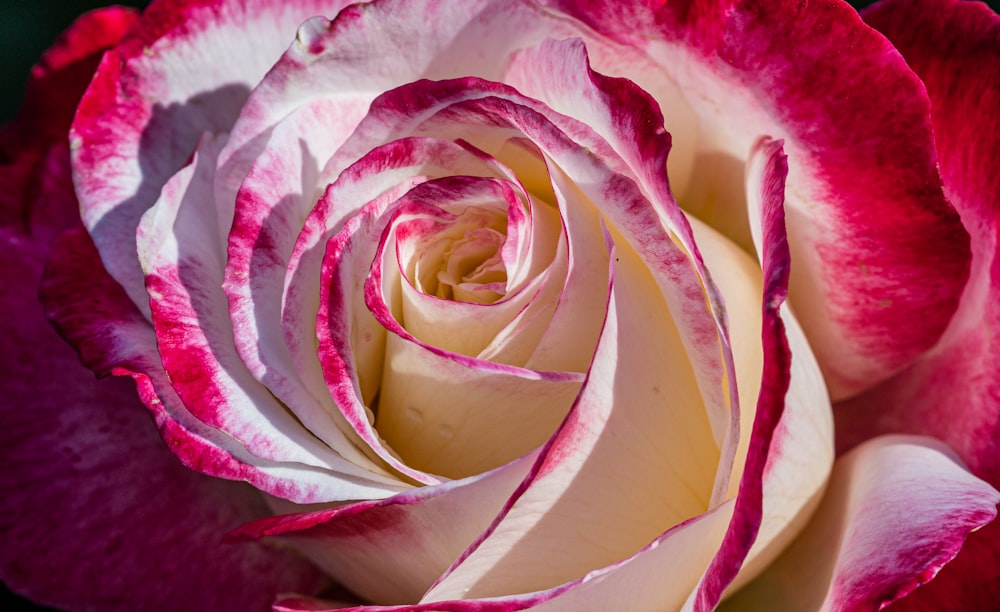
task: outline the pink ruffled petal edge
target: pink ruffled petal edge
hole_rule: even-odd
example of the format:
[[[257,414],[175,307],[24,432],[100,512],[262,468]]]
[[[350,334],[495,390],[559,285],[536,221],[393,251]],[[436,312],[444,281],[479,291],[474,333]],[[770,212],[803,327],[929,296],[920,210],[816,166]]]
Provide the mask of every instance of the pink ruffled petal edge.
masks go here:
[[[117,48],[106,54],[78,108],[70,135],[82,217],[109,271],[143,312],[147,307],[141,271],[135,259],[135,229],[143,212],[155,202],[162,185],[186,162],[203,132],[220,133],[230,129],[252,88],[293,40],[296,27],[305,19],[343,5],[332,0],[253,0],[243,3],[208,0],[185,2],[165,0],[153,2]]]
[[[969,473],[945,444],[929,438],[896,435],[876,438],[838,459],[829,487],[818,511],[803,533],[760,578],[732,596],[732,608],[761,606],[778,610],[832,610],[877,609],[903,596],[930,579],[959,552],[968,534],[995,519],[1000,492]]]
[[[940,187],[927,98],[923,86],[890,43],[866,27],[847,3],[780,0],[765,9],[747,0],[695,0],[663,3],[641,2],[624,7],[607,0],[572,1],[546,1],[616,40],[645,49],[688,96],[688,103],[702,114],[700,138],[717,143],[722,153],[739,162],[761,133],[783,139],[790,161],[788,209],[789,241],[795,262],[789,294],[836,398],[855,394],[899,372],[937,342],[954,312],[969,271],[968,238]],[[717,199],[701,198],[694,205],[726,205]],[[741,177],[726,176],[715,180],[735,182]],[[725,208],[725,219],[735,212]]]

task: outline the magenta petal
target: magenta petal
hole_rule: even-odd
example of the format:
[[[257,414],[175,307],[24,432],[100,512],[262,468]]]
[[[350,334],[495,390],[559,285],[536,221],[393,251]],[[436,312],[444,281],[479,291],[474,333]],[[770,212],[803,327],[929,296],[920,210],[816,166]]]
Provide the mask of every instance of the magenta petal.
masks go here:
[[[289,552],[259,545],[223,546],[219,541],[227,529],[269,513],[259,493],[245,485],[208,478],[184,468],[160,441],[153,421],[136,397],[134,386],[122,380],[97,381],[46,322],[35,294],[49,245],[18,235],[18,228],[0,229],[0,286],[0,334],[13,350],[0,351],[0,396],[3,400],[0,416],[0,578],[15,591],[43,603],[66,608],[111,610],[178,609],[265,610],[278,592],[290,590],[316,592],[325,580],[314,567]],[[108,367],[104,350],[96,348],[83,356],[97,368]],[[101,298],[90,304],[104,314],[115,309],[115,300]],[[67,150],[60,150],[62,171],[51,177],[69,177]],[[87,286],[92,295],[102,287]],[[79,230],[69,236],[87,237]],[[109,336],[92,338],[107,343]],[[135,307],[122,295],[124,305]]]
[[[952,445],[974,473],[1000,485],[1000,458],[995,449],[1000,426],[1000,381],[995,374],[1000,364],[1000,343],[983,331],[1000,323],[1000,258],[997,254],[997,214],[1000,209],[1000,176],[996,169],[1000,154],[1000,118],[994,110],[1000,105],[1000,93],[994,85],[1000,78],[1000,17],[977,3],[940,1],[931,3],[918,12],[903,3],[888,3],[866,16],[890,35],[926,83],[933,103],[935,126],[945,184],[973,239],[973,270],[961,307],[948,331],[934,352],[892,381],[838,408],[838,445],[846,448],[879,432],[901,431],[939,436]]]
[[[6,352],[0,455],[4,467],[0,481],[0,533],[4,543],[0,557],[2,580],[18,592],[43,603],[63,607],[126,611],[151,608],[265,610],[277,593],[294,589],[313,593],[322,583],[322,576],[309,564],[287,552],[261,545],[221,545],[220,536],[235,525],[268,514],[259,494],[248,486],[205,477],[184,468],[164,447],[132,384],[118,380],[95,381],[92,374],[78,364],[75,356],[48,327],[37,308],[28,323],[28,310],[4,308],[4,321],[15,321],[19,337],[4,328],[4,335],[34,348],[29,355]],[[58,379],[43,373],[59,371]],[[4,253],[5,262],[15,259]]]
[[[466,548],[485,530],[534,463],[534,453],[482,475],[438,485],[423,487],[382,500],[360,502],[317,512],[271,517],[241,527],[231,535],[238,538],[279,537],[290,542],[316,562],[341,584],[368,600],[382,604],[415,602]]]
[[[733,609],[764,608],[780,610],[875,610],[903,596],[930,579],[959,551],[968,534],[995,519],[1000,492],[967,472],[953,453],[943,443],[929,438],[905,436],[884,436],[865,443],[838,460],[820,508],[803,533],[763,575],[733,597]],[[991,599],[969,609],[987,609],[997,602]],[[958,609],[953,599],[939,609]]]
[[[37,239],[42,232],[55,233],[73,224],[77,208],[75,197],[66,198],[64,193],[72,193],[72,182],[62,177],[69,177],[69,169],[64,162],[67,132],[78,102],[93,74],[99,59],[106,49],[115,45],[128,27],[137,17],[134,11],[117,7],[90,12],[78,19],[44,54],[32,70],[22,105],[15,119],[0,129],[0,226],[20,224]]]
[[[203,132],[221,133],[230,129],[250,91],[293,40],[296,27],[306,18],[340,7],[331,0],[254,0],[239,3],[220,0],[174,1],[153,2],[117,48],[105,54],[75,116],[71,137],[74,144],[73,163],[83,220],[92,235],[107,269],[142,310],[146,305],[141,271],[135,257],[135,229],[143,212],[154,203],[165,181],[185,164]]]
[[[779,312],[787,296],[791,261],[785,227],[785,182],[789,167],[781,142],[763,138],[755,145],[752,157],[760,166],[756,187],[759,193],[750,195],[752,201],[759,202],[759,210],[750,213],[758,218],[759,246],[764,285],[763,293],[762,342],[764,353],[761,387],[743,475],[737,495],[733,517],[719,550],[706,571],[693,600],[694,609],[700,611],[712,610],[718,603],[724,590],[736,576],[757,535],[763,514],[763,494],[767,467],[776,460],[772,457],[772,441],[780,441],[779,424],[785,409],[785,397],[790,385],[792,357],[785,331],[785,324]]]
[[[926,85],[932,106],[932,115],[946,193],[954,203],[972,237],[972,273],[958,312],[936,349],[905,372],[853,400],[837,406],[837,439],[843,450],[879,433],[897,431],[935,436],[946,441],[968,465],[972,473],[1000,487],[1000,454],[996,451],[1000,429],[1000,344],[988,330],[1000,327],[1000,257],[997,250],[1000,203],[1000,119],[994,109],[1000,107],[1000,59],[1000,17],[981,3],[940,0],[922,3],[886,2],[867,11],[864,18],[891,39]],[[973,535],[965,550],[929,585],[903,600],[903,608],[926,609],[957,606],[975,608],[1000,600],[1000,556],[1000,527],[994,526]]]
[[[717,158],[706,159],[701,171],[723,174],[706,183],[735,183],[747,151],[761,134],[783,139],[790,162],[788,201],[789,242],[794,261],[789,299],[811,341],[835,398],[853,395],[904,369],[939,339],[956,308],[970,266],[967,238],[958,218],[941,191],[926,95],[920,82],[888,41],[869,29],[847,3],[780,0],[764,6],[741,0],[701,0],[634,3],[623,9],[617,1],[548,1],[614,39],[646,50],[678,85],[700,116],[701,139],[718,143],[718,154],[730,161],[731,174]],[[712,215],[711,207],[719,206],[719,223],[736,218],[726,201],[738,208],[739,196],[710,190],[680,200],[698,215]]]
[[[268,512],[259,494],[248,486],[205,477],[183,467],[164,446],[150,417],[136,398],[134,386],[123,380],[96,381],[44,320],[34,297],[40,252],[26,248],[16,253],[4,246],[5,275],[2,307],[3,337],[31,350],[3,351],[0,360],[5,374],[2,386],[3,410],[0,414],[0,540],[0,570],[4,582],[18,592],[46,604],[63,607],[125,611],[152,608],[265,610],[277,592],[291,590],[315,591],[322,583],[321,575],[307,563],[285,551],[258,545],[220,545],[224,531]]]

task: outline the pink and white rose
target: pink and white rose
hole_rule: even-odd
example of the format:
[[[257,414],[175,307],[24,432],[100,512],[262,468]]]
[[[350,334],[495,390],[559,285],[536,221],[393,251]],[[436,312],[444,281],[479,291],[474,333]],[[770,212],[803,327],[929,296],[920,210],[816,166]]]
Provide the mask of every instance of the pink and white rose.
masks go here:
[[[39,62],[24,110],[2,135],[3,332],[11,347],[2,357],[3,581],[32,600],[73,609],[331,609],[371,604],[384,609],[876,609],[888,604],[976,609],[996,600],[1000,533],[994,525],[1000,486],[1000,351],[990,332],[998,316],[997,217],[1000,159],[1000,18],[983,5],[949,0],[883,2],[863,15],[841,2],[529,0],[190,0],[162,0],[140,15],[115,7],[83,16]]]

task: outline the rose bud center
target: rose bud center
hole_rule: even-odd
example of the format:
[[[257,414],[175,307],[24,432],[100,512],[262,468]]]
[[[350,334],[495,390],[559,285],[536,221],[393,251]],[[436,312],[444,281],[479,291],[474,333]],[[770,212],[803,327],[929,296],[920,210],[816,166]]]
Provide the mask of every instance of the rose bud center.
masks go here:
[[[417,241],[416,256],[407,268],[406,275],[412,286],[419,291],[442,299],[483,304],[494,303],[506,294],[507,270],[500,251],[506,239],[506,216],[499,211],[470,207],[461,212],[451,223],[437,222]]]

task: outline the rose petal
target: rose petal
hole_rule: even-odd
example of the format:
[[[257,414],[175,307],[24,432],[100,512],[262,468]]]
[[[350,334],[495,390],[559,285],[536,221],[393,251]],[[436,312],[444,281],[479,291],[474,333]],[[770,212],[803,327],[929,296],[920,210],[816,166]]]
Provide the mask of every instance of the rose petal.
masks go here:
[[[48,145],[56,141],[64,141],[81,96],[86,89],[104,52],[115,46],[138,17],[138,11],[132,8],[118,6],[94,10],[81,16],[57,39],[32,68],[22,104],[14,121],[4,126],[4,130],[21,136],[20,146]]]
[[[992,101],[1000,102],[1000,92],[990,85],[1000,76],[1000,63],[995,60],[1000,41],[996,31],[1000,17],[978,4],[939,2],[932,8],[910,11],[890,3],[866,15],[897,42],[919,75],[925,79],[934,107],[935,132],[942,159],[945,187],[960,212],[973,240],[973,271],[960,308],[950,328],[934,351],[911,369],[868,394],[838,407],[838,445],[845,449],[879,432],[898,431],[931,435],[947,440],[976,474],[1000,485],[1000,461],[996,453],[996,434],[1000,425],[1000,382],[992,375],[1000,363],[1000,344],[983,331],[1000,321],[1000,258],[997,254],[997,212],[1000,208],[1000,179],[988,162],[1000,158],[1000,120],[990,110]]]
[[[142,311],[149,312],[141,271],[135,260],[135,229],[143,212],[155,202],[166,180],[185,164],[203,132],[225,132],[231,127],[250,90],[279,57],[291,40],[291,33],[304,19],[344,5],[333,0],[258,0],[237,4],[220,0],[200,0],[196,2],[154,2],[117,48],[104,56],[91,85],[80,104],[71,133],[74,172],[85,225],[92,234],[106,266]]]
[[[0,529],[4,544],[0,553],[0,577],[12,589],[42,604],[76,609],[131,610],[151,608],[265,609],[279,591],[296,590],[316,592],[325,579],[309,564],[289,552],[261,545],[219,545],[219,533],[268,513],[257,491],[243,484],[213,479],[188,470],[164,447],[148,414],[137,400],[134,385],[118,380],[97,381],[44,320],[35,293],[45,249],[15,239],[4,229],[2,252],[4,275],[0,307],[2,335],[21,350],[4,350],[0,359],[3,368],[0,455]]]
[[[690,327],[692,336],[710,336],[713,332],[705,327],[710,323],[724,346],[721,362],[716,347],[685,340],[686,348],[699,364],[695,369],[717,441],[724,446],[724,467],[719,472],[727,476],[739,436],[739,404],[730,344],[724,310],[719,298],[717,288],[703,265],[687,220],[671,195],[666,171],[668,151],[674,157],[670,135],[660,129],[665,120],[655,101],[645,92],[626,79],[608,77],[591,70],[587,49],[581,40],[546,41],[542,45],[519,54],[511,64],[508,76],[516,86],[553,104],[555,109],[568,111],[609,144],[616,154],[608,161],[617,170],[635,179],[645,194],[653,203],[660,220],[689,253],[703,291],[708,294],[712,317],[707,319],[702,312],[675,314],[685,320],[678,322],[682,330]],[[573,135],[580,130],[571,122],[549,116],[562,129]],[[719,502],[728,483],[722,478],[717,482],[715,501]],[[620,157],[629,171],[614,164]],[[719,386],[720,371],[728,383]],[[605,49],[602,42],[594,45],[600,51]],[[588,135],[580,133],[577,138],[589,140]]]
[[[156,353],[156,339],[152,327],[104,269],[89,236],[82,229],[64,234],[54,247],[39,290],[47,315],[71,345],[85,347],[80,353],[85,365],[101,375],[132,376],[138,384],[140,397],[152,413],[168,446],[188,467],[212,476],[249,482],[257,488],[281,497],[308,500],[329,487],[338,487],[348,495],[381,495],[366,484],[342,475],[335,477],[326,471],[297,464],[267,462],[251,454],[227,434],[204,424],[189,413],[174,391]]]
[[[42,56],[32,69],[25,93],[25,99],[14,119],[0,128],[0,226],[20,224],[34,235],[49,240],[59,231],[72,225],[76,209],[75,198],[49,193],[51,187],[72,189],[72,183],[55,177],[69,172],[64,163],[67,131],[79,100],[104,51],[115,44],[137,17],[136,11],[119,6],[90,12],[77,19]]]
[[[926,85],[931,101],[936,143],[939,151],[945,191],[956,207],[972,237],[972,270],[960,308],[939,344],[925,358],[903,373],[857,398],[837,406],[838,447],[846,449],[881,432],[904,432],[935,436],[947,442],[976,475],[1000,487],[1000,461],[996,450],[1000,419],[1000,389],[995,374],[1000,365],[1000,349],[993,335],[983,332],[1000,326],[1000,258],[997,254],[997,212],[1000,207],[1000,179],[994,169],[1000,156],[1000,123],[990,110],[1000,104],[1000,95],[992,84],[1000,80],[1000,65],[998,61],[1000,17],[979,3],[931,2],[914,7],[889,1],[865,13],[865,19],[885,34],[894,43]],[[1000,561],[994,552],[1000,547],[1000,527],[994,525],[972,535],[962,553],[933,581],[899,602],[904,608],[983,607],[1000,598]]]
[[[740,512],[753,504],[743,506],[738,502],[735,524],[745,519],[750,526],[758,521],[752,543],[734,581],[727,589],[731,591],[755,576],[774,559],[802,528],[813,512],[823,491],[833,460],[833,420],[828,394],[819,366],[803,331],[787,305],[779,303],[787,285],[790,261],[784,224],[785,179],[787,175],[787,161],[780,141],[762,138],[754,148],[747,166],[747,197],[757,253],[764,266],[762,273],[767,280],[764,296],[764,321],[770,329],[764,340],[765,360],[779,358],[786,349],[792,357],[788,366],[788,387],[783,399],[783,409],[777,413],[776,389],[767,389],[779,369],[763,369],[764,398],[770,396],[770,403],[760,404],[752,422],[744,424],[739,457],[746,456],[746,462],[737,461],[748,478],[740,480],[740,491],[749,497],[757,494],[756,479],[760,479],[759,518],[756,511]],[[787,348],[773,335],[775,326],[782,328]],[[739,350],[739,327],[733,325],[734,350]],[[757,421],[775,423],[773,432],[766,427],[757,430]],[[707,259],[710,269],[718,271],[726,267]],[[765,458],[760,440],[770,437]],[[738,368],[741,364],[740,353],[736,351]],[[734,253],[729,256],[731,262],[739,257]]]
[[[339,144],[364,115],[370,102],[380,93],[423,78],[440,79],[470,76],[499,80],[511,51],[574,30],[526,2],[498,3],[487,0],[439,1],[384,0],[347,7],[331,21],[315,18],[301,25],[294,43],[251,94],[233,131],[230,146],[223,154],[222,177],[237,176],[233,191],[263,147],[270,129],[305,101],[325,97],[341,107],[328,136]],[[330,182],[357,156],[326,174]],[[405,57],[394,51],[406,48]],[[411,27],[415,23],[424,24],[421,28]]]
[[[264,609],[279,591],[291,589],[315,592],[325,580],[314,568],[295,555],[265,546],[219,547],[215,533],[268,512],[257,492],[245,485],[206,478],[181,466],[164,448],[129,382],[96,380],[45,321],[36,296],[42,265],[56,231],[77,224],[67,147],[62,143],[77,95],[84,87],[102,47],[114,43],[134,17],[131,10],[108,9],[83,16],[56,44],[35,70],[29,103],[8,135],[27,129],[40,143],[24,137],[9,153],[19,155],[36,146],[48,147],[35,176],[22,177],[35,185],[35,196],[13,191],[2,201],[0,245],[4,291],[0,292],[0,332],[13,348],[0,354],[0,393],[5,403],[0,415],[0,496],[2,547],[0,554],[0,579],[14,590],[44,604],[75,609],[130,610],[153,607]],[[75,298],[99,293],[101,288],[85,283]],[[226,588],[235,581],[248,585],[237,592]],[[51,148],[45,139],[60,139]]]
[[[940,191],[927,102],[922,85],[886,40],[867,28],[846,3],[816,3],[803,7],[789,0],[759,11],[752,3],[729,0],[634,4],[623,10],[616,3],[551,0],[545,4],[557,6],[619,42],[643,48],[681,88],[686,100],[701,116],[698,146],[705,159],[695,162],[693,185],[680,199],[688,209],[746,244],[747,225],[742,220],[742,159],[761,133],[784,139],[789,160],[788,223],[794,268],[790,295],[836,399],[854,394],[900,371],[937,341],[955,310],[968,272],[969,256],[964,229]],[[670,115],[673,100],[658,100]],[[840,51],[851,48],[850,60]]]
[[[879,609],[932,578],[959,550],[968,533],[983,526],[996,516],[1000,493],[966,471],[957,457],[942,443],[928,438],[886,435],[866,443],[838,459],[827,492],[814,519],[787,551],[756,581],[734,595],[730,602],[734,609],[763,606],[769,609],[804,610]]]
[[[265,461],[297,463],[329,470],[355,479],[370,480],[374,488],[397,489],[401,485],[347,443],[341,445],[354,452],[345,458],[317,440],[265,388],[252,378],[235,351],[225,295],[221,290],[225,257],[211,210],[205,210],[210,198],[215,160],[223,140],[205,138],[191,164],[166,183],[158,203],[144,214],[137,236],[140,261],[145,271],[159,355],[173,387],[191,414],[208,425],[223,430]],[[296,501],[330,501],[346,494],[333,476],[325,493],[316,492],[314,498]]]
[[[240,538],[280,537],[307,555],[341,584],[369,601],[384,604],[415,602],[466,548],[483,532],[534,463],[535,454],[531,454],[510,464],[484,474],[439,485],[424,487],[376,502],[364,502],[316,512],[265,518],[237,529],[230,535]]]
[[[707,510],[719,458],[691,368],[656,282],[638,254],[627,245],[619,245],[614,255],[615,277],[606,322],[588,378],[569,417],[543,452],[537,473],[530,476],[491,529],[424,597],[424,602],[463,598],[479,598],[551,588],[629,556],[670,527]],[[593,534],[615,532],[616,538],[593,538]]]
[[[359,465],[372,467],[372,461],[358,450],[360,443],[339,411],[335,409],[323,387],[308,386],[296,370],[284,338],[281,322],[281,312],[286,273],[295,243],[303,222],[319,196],[317,180],[320,165],[335,149],[327,137],[324,120],[337,109],[321,101],[301,107],[281,122],[270,135],[267,147],[254,162],[237,195],[235,216],[229,236],[226,268],[222,285],[227,297],[233,329],[231,337],[239,357],[253,376],[314,435],[345,458]],[[201,191],[203,201],[211,201],[212,188]]]

